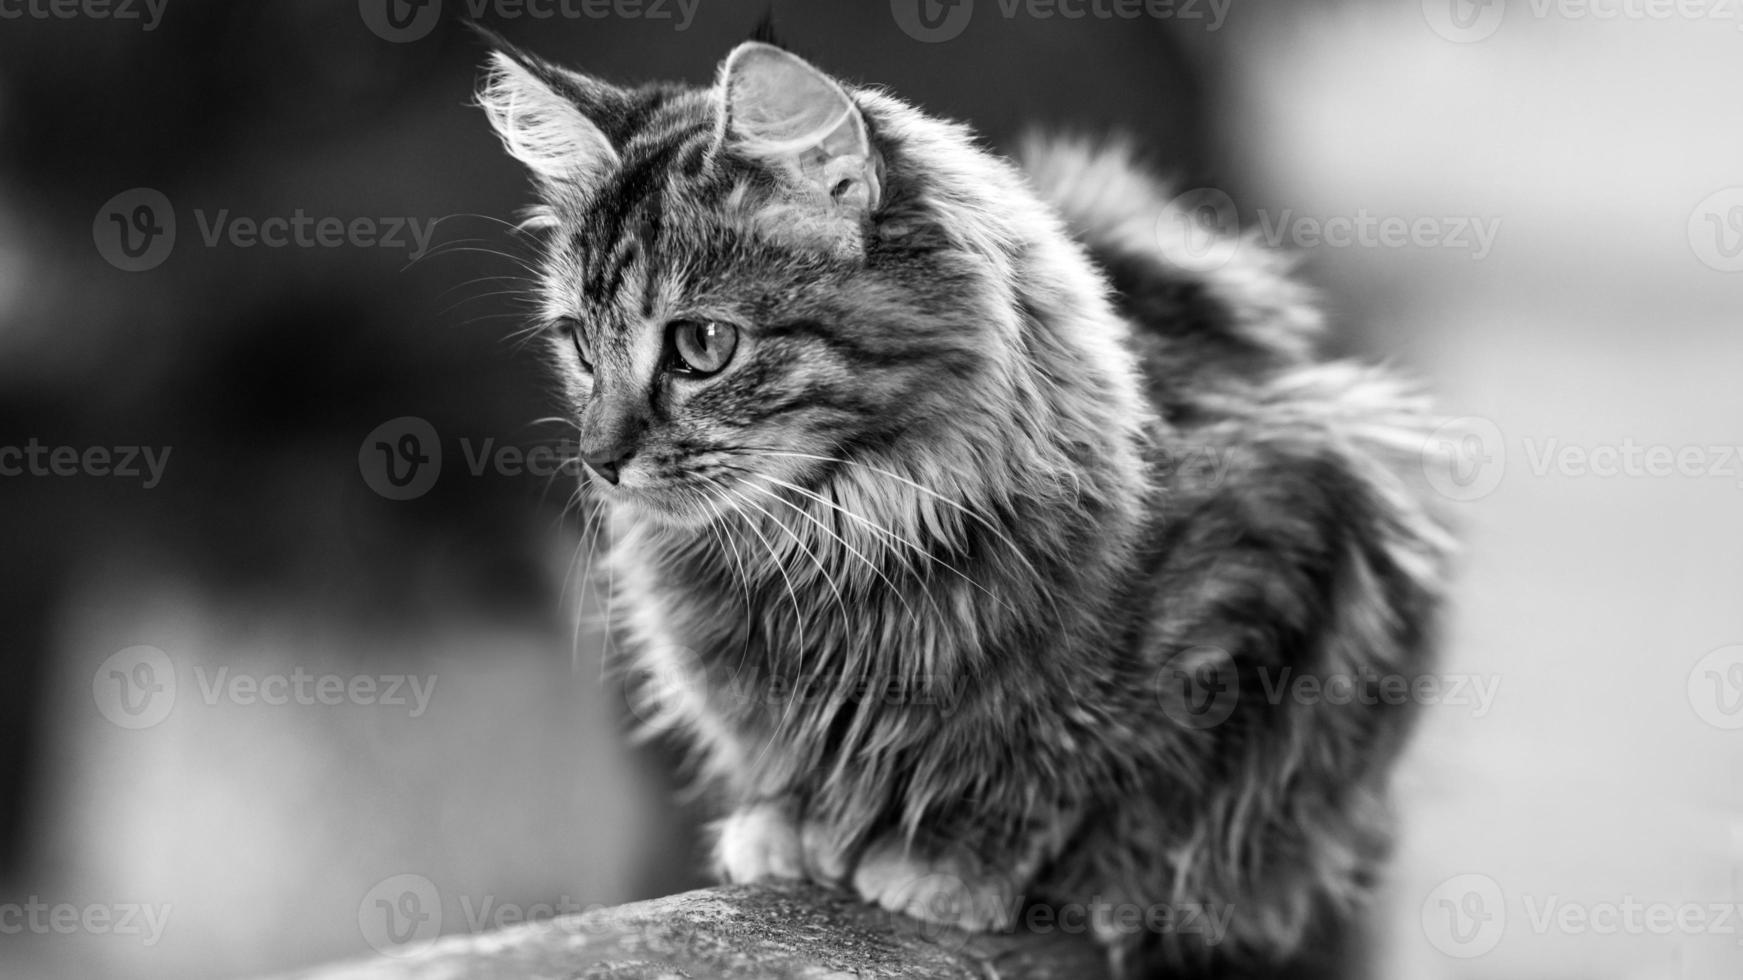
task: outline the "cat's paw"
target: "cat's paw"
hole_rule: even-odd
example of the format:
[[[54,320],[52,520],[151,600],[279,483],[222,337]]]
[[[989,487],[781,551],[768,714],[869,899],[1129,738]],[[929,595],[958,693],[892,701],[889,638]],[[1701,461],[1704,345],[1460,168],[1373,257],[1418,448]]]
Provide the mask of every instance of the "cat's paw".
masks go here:
[[[976,932],[1008,929],[1016,918],[1018,898],[1014,884],[1007,877],[985,868],[981,861],[962,855],[926,856],[920,851],[907,849],[900,840],[875,843],[859,860],[853,876],[854,888],[864,900],[920,920]]]
[[[801,847],[807,871],[812,879],[823,883],[834,884],[844,881],[849,871],[851,853],[847,844],[827,825],[808,820],[803,824],[800,834]]]
[[[799,831],[789,811],[778,804],[764,803],[738,810],[718,823],[714,860],[717,875],[728,882],[743,883],[773,878],[794,879],[805,877],[805,861]]]

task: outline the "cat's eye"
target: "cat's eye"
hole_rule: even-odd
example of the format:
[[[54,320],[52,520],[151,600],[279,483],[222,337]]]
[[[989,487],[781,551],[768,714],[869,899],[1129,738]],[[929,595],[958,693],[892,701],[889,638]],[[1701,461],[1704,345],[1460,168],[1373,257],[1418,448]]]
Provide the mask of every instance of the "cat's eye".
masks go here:
[[[557,320],[554,325],[558,332],[569,337],[574,347],[583,368],[589,372],[593,371],[593,358],[579,321],[571,317],[562,317]]]
[[[680,320],[669,326],[669,347],[671,354],[671,369],[676,373],[694,376],[712,375],[723,369],[730,361],[738,345],[738,330],[730,324],[709,320]]]

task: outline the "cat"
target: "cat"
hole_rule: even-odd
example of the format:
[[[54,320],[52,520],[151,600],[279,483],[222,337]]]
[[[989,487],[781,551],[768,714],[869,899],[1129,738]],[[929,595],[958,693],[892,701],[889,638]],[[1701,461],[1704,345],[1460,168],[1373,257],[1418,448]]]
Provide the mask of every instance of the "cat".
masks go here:
[[[711,87],[620,86],[560,67],[496,39],[477,98],[508,152],[531,172],[540,200],[525,220],[538,247],[537,327],[573,418],[589,496],[603,509],[615,626],[659,708],[653,727],[682,737],[725,814],[714,828],[715,869],[729,882],[806,877],[895,911],[969,930],[1006,930],[1037,905],[1104,904],[1090,926],[1118,975],[1286,974],[1328,963],[1373,889],[1387,850],[1386,780],[1414,712],[1380,686],[1426,673],[1451,540],[1412,477],[1430,415],[1417,389],[1382,370],[1316,356],[1321,321],[1284,259],[1236,238],[1207,263],[1193,216],[1118,143],[1032,139],[1015,165],[982,148],[965,126],[932,117],[882,91],[846,85],[769,39],[732,49]],[[1351,703],[1277,694],[1290,677],[1353,683]],[[1224,919],[1217,931],[1179,927],[1186,908]]]

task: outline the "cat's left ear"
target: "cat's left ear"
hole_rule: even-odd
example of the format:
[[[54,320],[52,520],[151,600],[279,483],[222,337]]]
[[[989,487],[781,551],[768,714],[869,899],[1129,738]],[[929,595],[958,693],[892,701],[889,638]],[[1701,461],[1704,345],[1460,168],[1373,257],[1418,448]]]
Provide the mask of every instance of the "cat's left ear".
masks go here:
[[[877,210],[883,194],[883,165],[858,106],[840,84],[799,57],[771,44],[753,41],[739,45],[721,67],[720,84],[724,113],[724,140],[736,151],[786,170],[819,203],[845,218],[860,220]]]
[[[619,163],[618,152],[598,121],[621,117],[622,93],[612,86],[544,62],[496,40],[502,45],[492,53],[476,98],[509,153],[527,167],[544,188],[550,193],[591,195]]]

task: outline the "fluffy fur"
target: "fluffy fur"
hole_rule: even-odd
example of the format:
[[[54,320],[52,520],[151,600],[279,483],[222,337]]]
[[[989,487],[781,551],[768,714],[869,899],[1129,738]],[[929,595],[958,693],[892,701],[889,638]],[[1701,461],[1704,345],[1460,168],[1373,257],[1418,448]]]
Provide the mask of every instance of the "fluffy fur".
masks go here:
[[[1276,258],[1250,242],[1207,270],[1168,231],[1169,194],[1117,147],[1035,142],[1020,169],[979,148],[969,132],[877,91],[846,87],[769,45],[748,44],[730,56],[714,88],[616,88],[502,47],[479,96],[506,145],[540,176],[544,308],[551,353],[582,443],[634,438],[620,484],[589,486],[607,521],[615,624],[663,711],[655,726],[681,734],[725,809],[715,853],[725,877],[809,876],[895,909],[980,930],[1007,927],[1023,901],[1228,910],[1227,936],[1094,923],[1124,975],[1242,967],[1281,974],[1323,961],[1376,875],[1385,849],[1384,778],[1410,721],[1406,705],[1301,703],[1268,695],[1277,676],[1415,677],[1424,670],[1446,540],[1406,478],[1421,444],[1422,406],[1406,387],[1378,370],[1314,359],[1318,319]],[[666,323],[689,317],[734,323],[743,339],[731,365],[698,381],[664,372]],[[1228,717],[1202,725],[1193,712],[1220,695]],[[552,160],[566,146],[587,159]]]

